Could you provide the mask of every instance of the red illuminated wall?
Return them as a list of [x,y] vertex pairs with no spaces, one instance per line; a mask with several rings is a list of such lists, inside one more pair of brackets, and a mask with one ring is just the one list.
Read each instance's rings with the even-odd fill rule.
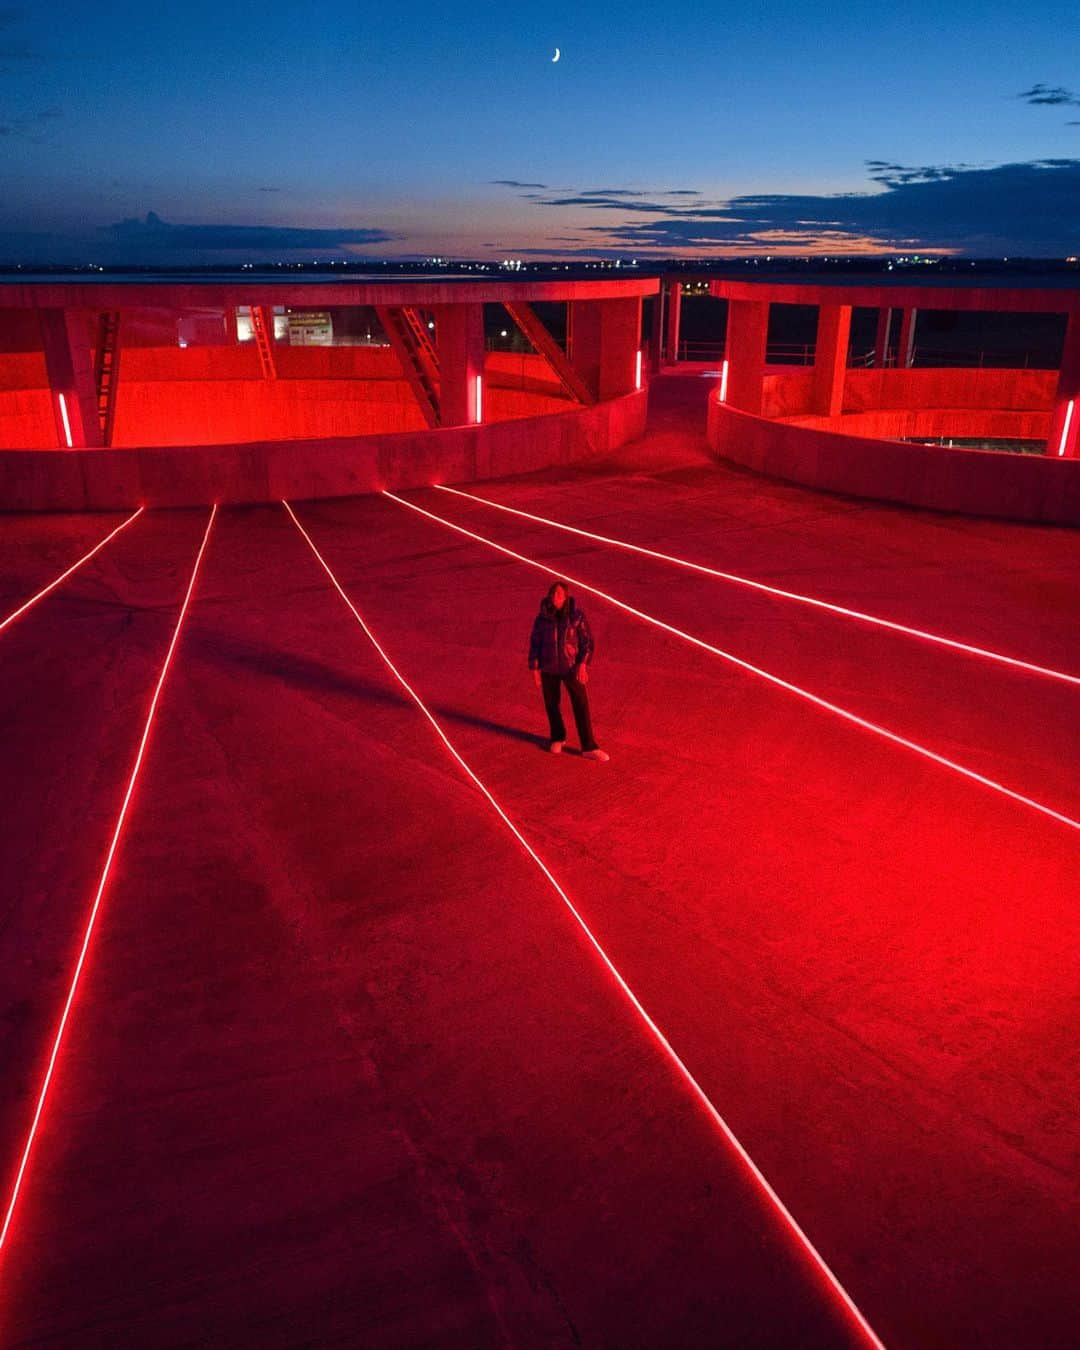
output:
[[[226,348],[136,348],[122,349],[113,442],[115,448],[149,445],[212,445],[235,442],[388,434],[426,429],[425,421],[389,347],[276,348],[277,380],[263,380],[253,343]],[[56,432],[47,386],[44,358],[38,353],[17,353],[0,356],[0,445],[10,448],[55,448]],[[544,358],[531,354],[489,353],[485,368],[485,420],[491,422],[563,411],[570,406]]]
[[[1059,524],[1080,524],[1080,460],[912,445],[757,417],[720,403],[717,390],[709,399],[707,434],[710,447],[717,455],[762,473],[818,489],[953,512]],[[842,425],[848,420],[840,417],[832,425]]]

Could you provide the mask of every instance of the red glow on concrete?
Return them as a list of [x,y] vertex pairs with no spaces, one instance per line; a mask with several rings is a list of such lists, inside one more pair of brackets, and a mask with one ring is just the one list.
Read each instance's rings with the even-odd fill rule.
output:
[[[567,572],[561,570],[560,575],[585,591],[601,598],[622,610],[690,644],[708,652],[844,720],[1044,815],[1080,832],[1080,820],[1074,819],[903,736],[891,731],[778,676],[632,606]],[[551,564],[532,559],[387,491],[383,495],[403,506],[451,530],[547,574],[551,572]]]
[[73,441],[71,427],[65,395],[62,392],[57,395],[59,406],[67,448],[73,448]]
[[462,490],[439,484],[432,484],[443,491],[534,522],[668,563],[781,598],[827,611],[964,653],[1004,664],[1022,671],[1071,684],[1080,687],[1080,676],[1031,663],[938,634],[816,598],[793,592],[612,537],[602,535],[558,521],[504,505]]
[[139,507],[136,511],[107,535],[96,545],[50,583],[25,602],[0,622],[0,633],[36,603],[55,589],[66,579],[97,554],[104,546],[138,517],[145,508]]
[[13,1182],[0,1233],[0,1254],[8,1238],[16,1205],[27,1173],[30,1158],[55,1070],[101,905],[143,760],[165,680],[173,658],[217,512],[216,504],[212,509],[194,564],[187,589],[149,707],[144,727],[86,925],[81,946],[51,1048],[33,1116]]
[[[653,1020],[557,879],[484,783],[457,750],[423,700],[403,676],[374,635],[287,501],[283,505],[324,571],[390,672],[419,709],[456,763],[487,800],[493,810],[548,881],[660,1049],[684,1081],[769,1202],[803,1255],[807,1257],[828,1291],[839,1303],[867,1344],[878,1350],[886,1349],[849,1294],[758,1167],[713,1102],[657,1024]],[[404,505],[412,505],[388,492],[382,494]]]
[[1063,457],[1066,453],[1071,425],[1075,409],[1075,400],[1070,399],[1067,405],[1065,418],[1058,450],[1058,456]]

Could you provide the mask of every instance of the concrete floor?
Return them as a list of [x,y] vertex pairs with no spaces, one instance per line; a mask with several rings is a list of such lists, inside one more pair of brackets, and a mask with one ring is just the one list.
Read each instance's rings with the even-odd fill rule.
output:
[[[0,1344],[18,1346],[836,1346],[866,1343],[693,1094],[665,1058],[558,897],[395,682],[282,509],[220,512],[149,747],[0,1269]],[[889,1347],[1046,1347],[1075,1338],[1079,836],[1075,830],[849,724],[579,590],[598,638],[591,699],[608,766],[546,754],[540,699],[525,668],[525,644],[545,576],[379,497],[296,508],[354,603],[463,755],[549,865],[616,965]],[[0,636],[2,851],[0,859],[0,1174],[4,1207],[141,729],[208,513],[148,512]],[[649,437],[611,462],[478,488],[503,503],[1072,672],[1080,672],[1080,544],[1075,533],[917,513],[816,495],[709,463],[700,433],[706,382],[666,379],[655,385]],[[1072,817],[1080,816],[1080,690],[642,558],[430,490],[408,499],[615,596]],[[51,579],[122,517],[4,518],[0,526],[0,618]]]

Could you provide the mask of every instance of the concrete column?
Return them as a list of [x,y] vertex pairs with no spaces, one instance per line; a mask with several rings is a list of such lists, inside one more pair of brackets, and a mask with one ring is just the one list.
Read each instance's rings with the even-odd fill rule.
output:
[[663,352],[664,294],[663,282],[653,299],[652,318],[648,348],[648,369],[653,374],[658,373],[662,364]]
[[234,346],[238,343],[236,306],[229,306],[224,309],[223,315],[225,339],[226,345]]
[[632,392],[635,387],[636,357],[641,341],[641,297],[629,297],[587,301],[571,301],[568,307],[568,355],[571,363],[597,399],[606,400]]
[[842,411],[850,335],[852,307],[848,305],[819,306],[814,366],[814,407],[817,412],[828,417],[838,417]]
[[483,306],[478,303],[433,306],[436,331],[440,386],[439,400],[440,426],[470,425],[482,421],[485,396],[483,381],[485,356]]
[[56,428],[58,446],[64,447],[84,447],[102,446],[103,438],[97,411],[97,391],[90,337],[90,316],[87,311],[50,308],[39,310],[39,321]]
[[679,361],[679,343],[681,315],[682,283],[678,280],[665,282],[666,295],[665,314],[664,358],[669,364]]
[[1069,315],[1046,452],[1049,457],[1080,458],[1080,310],[1074,310]]
[[763,404],[763,389],[769,317],[769,301],[733,301],[729,303],[725,347],[725,357],[728,362],[728,380],[727,403],[737,409],[757,415],[761,415]]
[[887,365],[889,349],[888,343],[892,314],[892,309],[888,307],[880,307],[878,313],[878,320],[875,341],[873,364],[878,369]]
[[912,366],[915,346],[915,335],[917,315],[917,308],[903,308],[896,365],[907,369]]

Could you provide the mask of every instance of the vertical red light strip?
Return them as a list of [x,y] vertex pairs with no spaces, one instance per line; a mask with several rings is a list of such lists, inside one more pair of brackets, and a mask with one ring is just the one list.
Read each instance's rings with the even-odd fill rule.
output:
[[67,448],[73,448],[73,440],[65,395],[62,392],[57,395],[66,442]]
[[483,379],[481,375],[475,376],[475,422],[480,425],[483,421]]
[[1066,413],[1059,446],[1058,456],[1063,457],[1066,452],[1072,420],[1075,409],[1075,400],[1070,399],[1066,408]]
[[[706,641],[659,619],[566,572],[560,572],[561,576],[583,590],[599,597],[623,611],[729,663],[850,723],[1034,810],[1080,832],[1079,821],[933,751],[929,748],[893,732]],[[551,574],[551,564],[529,558],[404,499],[385,489],[382,495],[410,510],[540,571]]]
[[198,574],[218,508],[214,505],[193,568],[187,589],[153,695],[140,741],[85,929],[81,947],[52,1045],[33,1116],[11,1190],[0,1233],[0,1254],[8,1238],[15,1209],[26,1176],[30,1158],[51,1084],[105,890],[128,813],[137,778],[142,764],[163,687],[189,606]]
[[440,491],[480,503],[493,509],[601,543],[662,561],[780,598],[817,608],[958,651],[990,660],[1024,671],[1080,687],[1080,676],[1043,666],[970,644],[816,598],[792,592],[755,580],[726,572],[613,537],[606,536],[487,499],[461,489],[433,483]]
[[136,519],[146,509],[140,506],[134,513],[107,535],[92,549],[45,587],[34,595],[0,622],[0,633],[28,609],[55,589],[66,579],[93,557],[112,539]]
[[719,392],[719,402],[726,403],[727,398],[729,367],[729,363],[726,358],[722,363],[721,372],[721,380]]
[[787,1230],[869,1346],[876,1350],[886,1349],[850,1295],[773,1188],[679,1054],[639,1000],[564,889],[478,775],[456,749],[433,714],[391,660],[366,623],[287,501],[281,502],[331,582],[390,672],[415,704],[458,765],[477,788],[557,893],[587,940],[666,1056],[771,1204]]
[[642,386],[642,351],[638,348],[635,358],[635,390],[640,390]]

